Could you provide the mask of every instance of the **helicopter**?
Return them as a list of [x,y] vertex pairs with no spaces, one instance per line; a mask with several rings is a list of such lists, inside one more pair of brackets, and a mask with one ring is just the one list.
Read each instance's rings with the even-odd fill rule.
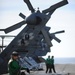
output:
[[[27,17],[22,13],[19,14],[20,17],[23,18],[23,21],[20,22],[5,29],[2,30],[6,33],[6,34],[19,28],[23,25],[25,25],[24,29],[14,38],[8,46],[4,49],[0,55],[0,72],[1,74],[9,72],[7,70],[7,65],[10,58],[10,54],[11,55],[13,51],[15,51],[19,52],[20,56],[24,59],[26,60],[30,58],[27,57],[32,57],[34,61],[35,60],[37,63],[41,62],[38,57],[46,55],[47,53],[51,51],[50,49],[53,45],[51,41],[54,39],[55,40],[59,43],[62,41],[54,35],[56,35],[57,34],[66,32],[63,30],[52,33],[49,33],[49,31],[51,28],[52,27],[47,27],[46,24],[49,20],[56,9],[69,3],[68,2],[67,0],[64,0],[60,2],[55,4],[48,8],[44,10],[43,9],[41,13],[38,7],[38,9],[36,12],[29,0],[24,0],[24,1],[28,7],[31,12],[31,14]],[[29,60],[28,61],[31,63]],[[25,60],[24,63],[26,62]]]

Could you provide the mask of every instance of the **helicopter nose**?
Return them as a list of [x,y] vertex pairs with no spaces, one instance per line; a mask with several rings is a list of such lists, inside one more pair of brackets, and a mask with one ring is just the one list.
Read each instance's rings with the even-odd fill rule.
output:
[[36,25],[40,24],[42,20],[39,16],[33,15],[32,15],[27,18],[26,19],[26,23],[32,25]]

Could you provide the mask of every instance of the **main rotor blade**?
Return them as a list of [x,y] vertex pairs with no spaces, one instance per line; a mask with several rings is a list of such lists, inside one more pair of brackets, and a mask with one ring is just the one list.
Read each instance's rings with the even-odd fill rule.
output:
[[47,9],[42,11],[43,13],[47,13],[53,11],[62,6],[68,4],[68,1],[66,0],[64,0],[60,2],[54,5],[53,5]]
[[47,43],[51,48],[52,45],[51,40],[46,30],[44,28],[41,30],[44,37]]
[[24,21],[22,21],[14,25],[12,25],[12,26],[5,29],[4,32],[7,33],[8,33],[19,28],[24,24],[27,22]]
[[62,41],[53,34],[51,35],[50,33],[50,37],[59,43]]
[[32,13],[35,11],[29,0],[24,0],[24,1],[27,5],[29,9],[29,11],[30,9]]
[[25,19],[26,16],[24,14],[20,13],[19,15],[21,18]]
[[0,31],[4,31],[6,29],[0,29]]
[[58,34],[66,32],[63,30],[62,31],[58,31],[50,34]]

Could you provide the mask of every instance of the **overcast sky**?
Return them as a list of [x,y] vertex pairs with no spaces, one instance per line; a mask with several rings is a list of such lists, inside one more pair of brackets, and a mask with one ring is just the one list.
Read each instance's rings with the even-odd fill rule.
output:
[[[54,55],[56,57],[75,57],[75,0],[68,0],[69,4],[66,5],[57,9],[53,14],[51,17],[51,18],[47,24],[47,26],[51,27],[50,33],[51,32],[57,32],[55,31],[65,30],[65,33],[55,35],[57,36],[57,37],[61,39],[61,43],[57,43],[54,39],[53,42],[52,40],[53,46],[51,49],[51,53],[48,53],[48,55],[51,54],[49,55]],[[28,9],[28,7],[26,5],[23,1],[24,0],[0,0],[0,29],[3,29],[13,25],[23,20],[20,16],[19,18],[19,13],[21,12],[27,16],[31,13]],[[40,8],[40,12],[41,11],[60,1],[62,0],[30,0],[34,8],[37,10],[38,6]],[[25,25],[21,27],[21,28],[14,31],[8,34],[16,35],[22,30]],[[0,32],[0,35],[6,34],[4,32]],[[0,45],[1,43],[1,37],[0,39]],[[7,40],[6,38],[5,40]],[[6,45],[6,42],[5,43]]]

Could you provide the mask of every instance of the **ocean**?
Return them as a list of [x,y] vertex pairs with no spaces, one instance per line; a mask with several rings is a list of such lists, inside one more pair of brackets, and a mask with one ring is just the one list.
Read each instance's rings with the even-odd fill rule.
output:
[[75,58],[55,58],[55,64],[75,64]]

